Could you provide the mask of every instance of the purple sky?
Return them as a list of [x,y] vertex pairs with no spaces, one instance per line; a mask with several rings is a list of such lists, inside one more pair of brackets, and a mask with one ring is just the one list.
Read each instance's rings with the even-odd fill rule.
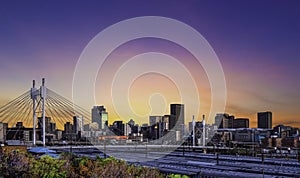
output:
[[[259,1],[237,1],[146,1],[90,1],[86,2],[70,1],[41,2],[37,1],[1,1],[0,8],[0,77],[1,88],[0,99],[0,105],[4,104],[30,88],[32,79],[40,80],[41,76],[47,78],[47,84],[50,88],[71,99],[73,73],[77,60],[85,47],[93,37],[108,26],[129,18],[141,16],[162,16],[176,19],[190,25],[201,33],[214,49],[220,60],[224,70],[227,84],[228,99],[226,111],[239,117],[250,117],[253,128],[255,124],[257,111],[271,110],[274,114],[274,124],[283,123],[300,126],[299,114],[300,98],[300,69],[300,22],[300,2],[295,0],[279,1],[267,0]],[[160,50],[157,46],[161,45],[160,51],[165,53],[169,49],[175,49],[176,46],[153,40],[142,40],[128,45],[124,50],[135,53],[129,50],[138,47],[148,51]],[[187,59],[186,64],[190,64]]]

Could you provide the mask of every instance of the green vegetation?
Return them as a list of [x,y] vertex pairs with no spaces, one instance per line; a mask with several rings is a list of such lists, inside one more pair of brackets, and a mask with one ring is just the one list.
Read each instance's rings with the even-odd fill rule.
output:
[[66,169],[64,169],[65,167],[64,168],[66,161],[64,160],[58,160],[53,158],[49,156],[44,156],[40,159],[32,159],[32,161],[29,167],[28,175],[30,175],[30,177],[42,177],[47,178],[54,177],[61,178],[66,177],[67,173]]
[[41,159],[28,153],[15,151],[9,153],[5,152],[0,152],[0,176],[7,177],[14,177],[19,178],[24,177],[59,178],[67,177],[82,178],[97,178],[95,177],[106,178],[124,177],[133,178],[150,178],[154,177],[161,178],[165,177],[170,178],[187,178],[187,176],[176,175],[172,174],[168,175],[167,176],[161,173],[157,169],[132,165],[128,164],[124,161],[113,158],[107,158],[105,159],[97,157],[96,159],[91,159],[87,157],[83,157],[75,156],[71,154],[65,153],[61,155],[60,159],[55,159],[49,156],[43,156]]
[[168,178],[190,178],[188,176],[184,175],[175,174],[171,174],[166,177]]

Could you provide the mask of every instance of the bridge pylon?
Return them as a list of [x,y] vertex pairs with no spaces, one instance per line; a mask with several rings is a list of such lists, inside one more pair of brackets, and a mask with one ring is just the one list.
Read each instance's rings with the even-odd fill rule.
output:
[[33,86],[31,89],[31,97],[33,105],[33,144],[35,147],[36,143],[36,125],[37,117],[37,105],[36,105],[38,101],[37,101],[38,96],[40,96],[40,101],[42,104],[42,123],[43,127],[42,132],[42,138],[43,146],[47,145],[46,144],[46,143],[45,134],[46,136],[45,129],[45,105],[46,91],[45,82],[45,78],[42,78],[42,84],[40,87],[40,89],[37,89],[35,86],[35,80],[33,80]]

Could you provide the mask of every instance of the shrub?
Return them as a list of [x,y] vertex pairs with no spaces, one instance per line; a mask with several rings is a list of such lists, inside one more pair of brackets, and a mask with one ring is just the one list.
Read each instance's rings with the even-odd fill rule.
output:
[[30,157],[23,152],[13,151],[11,153],[7,153],[1,152],[0,155],[1,162],[0,165],[0,170],[2,175],[4,176],[17,177],[21,177],[26,173],[28,172],[30,163]]
[[38,159],[32,159],[32,161],[30,165],[30,168],[28,173],[29,177],[34,177],[53,178],[62,178],[67,176],[66,172],[65,165],[64,167],[66,161],[62,160],[55,159],[49,156],[43,156],[42,158]]
[[[83,178],[113,178],[117,177],[136,178],[153,178],[151,177],[160,178],[167,177],[158,171],[160,170],[156,169],[147,167],[137,166],[130,164],[122,160],[118,160],[112,157],[108,158],[102,158],[98,157],[95,159],[91,159],[87,157],[83,157],[77,156],[67,153],[63,153],[59,159],[55,159],[49,156],[44,156],[41,158],[35,157],[30,154],[15,152],[9,153],[0,152],[0,160],[1,158],[0,166],[1,176],[8,177],[17,177],[15,178],[23,177],[62,178],[66,177]],[[169,178],[187,178],[187,176],[174,175],[172,174],[167,176]]]

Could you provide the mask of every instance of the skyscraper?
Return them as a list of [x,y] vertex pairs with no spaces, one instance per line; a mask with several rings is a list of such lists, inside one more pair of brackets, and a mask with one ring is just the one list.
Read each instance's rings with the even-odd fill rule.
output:
[[73,126],[70,122],[66,122],[64,125],[64,130],[65,134],[69,134],[73,133]]
[[152,126],[158,123],[162,122],[162,117],[164,116],[149,116],[149,126]]
[[182,132],[180,133],[181,137],[186,133],[184,133],[185,129],[184,120],[185,120],[184,109],[184,104],[171,104],[170,107],[170,114],[171,114],[169,122],[170,122],[170,128],[174,127],[173,129],[177,131],[178,131]]
[[94,106],[92,109],[92,122],[94,122],[98,123],[99,130],[100,129],[104,129],[105,127],[105,125],[108,120],[108,112],[107,114],[106,110],[104,106]]
[[[45,131],[46,133],[50,133],[51,131],[51,117],[45,117]],[[38,117],[38,129],[41,129],[42,131],[43,124],[42,120],[43,118],[42,117]]]
[[129,136],[132,132],[131,125],[127,123],[125,123],[124,126],[124,134],[125,136]]
[[170,119],[169,115],[165,115],[162,117],[162,122],[163,126],[162,126],[164,131],[167,130],[165,131],[169,130],[169,125]]
[[73,128],[74,126],[73,130],[75,134],[76,132],[76,135],[79,131],[83,131],[84,121],[82,116],[74,116],[73,119]]
[[170,114],[175,116],[176,122],[178,122],[179,125],[184,124],[184,105],[182,104],[171,104],[170,107]]
[[169,130],[173,129],[176,123],[175,116],[173,115],[164,115],[163,118],[164,121],[167,122],[168,130]]
[[220,113],[222,114],[216,114],[215,119],[215,123],[218,127],[219,128],[229,128],[229,115],[225,113]]
[[257,118],[258,128],[271,129],[272,127],[272,112],[268,111],[264,112],[258,112],[257,114]]

